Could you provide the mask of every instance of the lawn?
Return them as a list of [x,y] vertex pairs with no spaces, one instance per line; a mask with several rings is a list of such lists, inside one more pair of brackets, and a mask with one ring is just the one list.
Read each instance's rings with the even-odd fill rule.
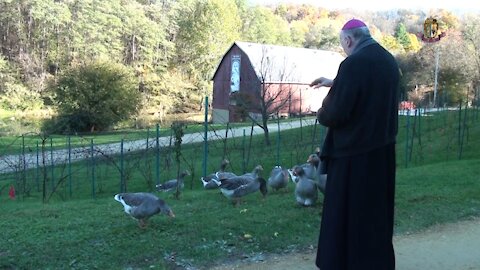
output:
[[[165,216],[154,216],[146,229],[138,228],[137,223],[123,212],[122,205],[112,199],[118,188],[118,172],[113,169],[98,168],[97,180],[101,181],[102,189],[92,200],[88,171],[85,164],[76,164],[74,170],[84,171],[86,184],[75,190],[73,196],[54,194],[47,203],[41,203],[41,194],[33,191],[27,196],[20,196],[14,201],[8,199],[5,190],[0,192],[2,237],[0,237],[0,269],[165,269],[184,268],[188,266],[205,269],[220,262],[239,259],[262,253],[285,253],[316,247],[322,207],[321,201],[311,208],[300,207],[294,202],[292,182],[287,192],[271,192],[263,200],[259,193],[248,195],[239,207],[235,207],[217,190],[203,190],[199,181],[202,159],[194,156],[202,150],[202,145],[183,146],[182,150],[195,175],[188,179],[186,188],[178,200],[167,194],[157,194],[166,200],[176,214],[176,218],[172,219]],[[406,118],[401,119],[397,150],[398,167],[397,173],[395,234],[399,235],[414,232],[438,223],[453,222],[480,215],[480,121],[468,121],[468,135],[465,139],[461,159],[458,158],[461,144],[456,143],[455,115],[434,115],[423,123],[420,144],[416,135],[412,148],[405,144],[412,139],[406,136]],[[281,132],[282,141],[279,162],[288,165],[303,162],[306,154],[312,150],[311,141],[313,130],[304,129],[301,136],[298,129]],[[253,139],[248,169],[258,162],[265,166],[267,173],[276,162],[277,145],[265,146],[261,137]],[[229,158],[235,162],[234,171],[238,172],[243,168],[240,164],[245,158],[242,146],[249,141],[227,141]],[[130,174],[129,191],[144,191],[147,186],[139,171]],[[213,170],[224,153],[223,145],[211,145],[209,152],[211,163],[208,168]],[[176,172],[172,169],[169,175],[166,171],[162,174],[162,179],[170,177]],[[306,144],[299,144],[293,149],[302,135]],[[413,152],[410,160],[405,153],[405,149]],[[65,185],[62,191],[56,192],[64,194],[67,190]]]

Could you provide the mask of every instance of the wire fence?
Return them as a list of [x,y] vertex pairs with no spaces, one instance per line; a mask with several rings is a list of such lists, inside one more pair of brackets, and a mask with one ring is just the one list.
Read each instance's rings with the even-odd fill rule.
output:
[[[44,201],[107,197],[119,192],[134,191],[155,191],[155,185],[174,178],[186,169],[191,173],[185,181],[186,188],[193,189],[202,188],[200,177],[218,170],[221,162],[224,158],[231,160],[229,170],[238,174],[250,171],[259,164],[264,167],[263,177],[268,177],[271,168],[277,164],[290,169],[293,165],[305,163],[309,154],[313,153],[316,147],[321,145],[327,129],[319,124],[314,117],[299,117],[289,121],[272,120],[268,126],[270,143],[266,142],[265,131],[252,122],[240,127],[213,125],[206,121],[202,124],[180,124],[162,128],[157,125],[155,129],[142,132],[124,132],[116,137],[106,133],[102,136],[90,137],[74,135],[54,136],[27,134],[17,137],[12,141],[0,146],[0,153],[10,153],[0,155],[0,199],[6,196],[13,185],[17,197],[38,199]],[[475,155],[475,147],[480,146],[479,138],[470,136],[479,133],[478,119],[480,114],[478,107],[460,106],[456,108],[441,108],[429,109],[421,108],[401,112],[397,145],[397,167],[407,167],[432,162],[468,158]]]
[[[259,163],[266,169],[277,164],[289,167],[293,164],[304,163],[306,159],[305,153],[313,152],[312,145],[318,146],[325,133],[325,128],[318,124],[314,118],[299,118],[292,121],[272,122],[269,126],[271,145],[265,143],[264,130],[252,124],[240,127],[212,125],[207,122],[198,125],[190,124],[163,128],[157,127],[144,133],[146,137],[139,139],[136,133],[124,133],[118,142],[105,143],[98,134],[95,138],[72,135],[56,136],[35,135],[31,134],[20,136],[7,145],[0,145],[0,152],[9,154],[0,156],[0,197],[5,196],[9,187],[13,184],[18,197],[39,197],[45,202],[53,198],[64,200],[71,198],[98,197],[129,191],[153,191],[155,185],[176,177],[180,171],[186,169],[191,172],[186,184],[190,189],[201,187],[200,177],[218,170],[221,160],[225,158],[230,159],[231,169],[237,173],[243,173],[251,170]],[[297,135],[298,131],[293,131],[289,134],[284,131],[302,128],[300,139]],[[178,137],[174,136],[179,127],[185,133]],[[191,130],[206,130],[203,132],[188,132]]]

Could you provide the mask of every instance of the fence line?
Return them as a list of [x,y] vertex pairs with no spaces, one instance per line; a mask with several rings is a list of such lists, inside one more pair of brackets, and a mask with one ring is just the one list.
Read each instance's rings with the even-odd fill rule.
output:
[[[149,130],[145,139],[137,140],[121,139],[119,143],[96,144],[93,139],[78,147],[72,147],[72,136],[65,137],[64,149],[54,150],[53,138],[42,138],[34,143],[27,144],[25,136],[21,138],[22,145],[20,154],[1,156],[0,161],[0,198],[7,185],[14,184],[17,191],[25,197],[34,196],[41,193],[42,200],[47,201],[53,197],[64,200],[69,198],[90,197],[94,199],[115,192],[122,192],[136,190],[153,190],[154,186],[175,176],[181,167],[191,170],[190,189],[200,185],[199,178],[213,171],[217,170],[222,159],[227,158],[232,161],[230,170],[242,173],[251,170],[256,164],[265,164],[265,176],[269,173],[268,169],[276,165],[289,166],[305,162],[308,153],[312,153],[315,147],[320,145],[324,138],[326,130],[315,118],[299,118],[292,122],[272,121],[268,126],[271,137],[272,146],[268,146],[263,143],[264,135],[263,130],[255,125],[234,128],[227,124],[226,128],[218,129],[206,122],[203,131],[183,134],[181,146],[181,161],[174,160],[173,132],[168,131],[162,134],[158,125],[152,137]],[[399,133],[400,140],[405,144],[404,159],[398,165],[406,167],[413,163],[418,164],[428,155],[437,155],[437,159],[449,160],[453,150],[459,149],[455,156],[459,159],[464,157],[469,138],[469,127],[478,115],[478,108],[468,109],[466,103],[464,108],[459,105],[458,112],[449,113],[449,108],[441,108],[434,111],[421,108],[411,111],[399,112],[403,115]],[[433,139],[431,134],[445,139],[445,155],[428,153],[425,146]],[[299,127],[298,137],[293,137],[283,131]]]

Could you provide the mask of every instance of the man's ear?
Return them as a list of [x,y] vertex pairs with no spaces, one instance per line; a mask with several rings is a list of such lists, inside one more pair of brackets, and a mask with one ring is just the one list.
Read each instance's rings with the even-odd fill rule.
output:
[[349,48],[352,47],[353,43],[353,41],[352,37],[348,35],[349,36],[346,36],[347,47]]

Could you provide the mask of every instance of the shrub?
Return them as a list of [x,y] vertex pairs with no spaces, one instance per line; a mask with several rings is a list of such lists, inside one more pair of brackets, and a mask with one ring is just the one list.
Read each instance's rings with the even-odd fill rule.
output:
[[[60,77],[53,87],[54,97],[53,99],[58,111],[58,117],[52,121],[59,125],[54,125],[50,122],[45,125],[45,129],[50,132],[75,131],[82,132],[96,130],[105,130],[109,128],[120,121],[127,119],[132,115],[136,113],[140,100],[140,94],[138,90],[138,84],[132,72],[122,65],[118,64],[101,61],[97,61],[91,63],[72,68],[60,75]],[[55,130],[50,129],[55,126]]]

